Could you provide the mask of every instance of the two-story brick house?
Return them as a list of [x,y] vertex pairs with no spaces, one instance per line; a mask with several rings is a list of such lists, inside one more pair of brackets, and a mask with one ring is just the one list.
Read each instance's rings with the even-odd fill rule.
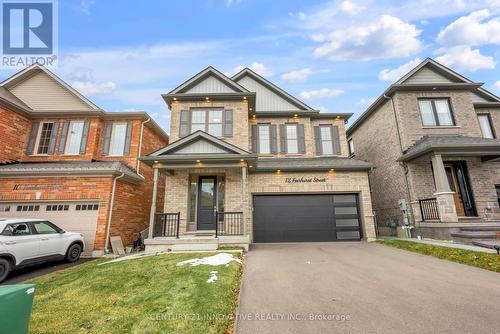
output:
[[[218,243],[233,243],[247,245],[251,242],[323,241],[373,239],[375,234],[372,214],[368,174],[372,164],[348,158],[345,125],[351,114],[323,113],[313,109],[249,69],[245,69],[230,78],[210,66],[163,96],[171,112],[171,144],[141,159],[152,166],[156,172],[166,171],[164,206],[153,207],[151,211],[160,213],[151,217],[150,237],[145,243],[150,251],[168,248],[187,249],[191,238],[206,236],[207,249],[216,248]],[[181,237],[175,240],[177,232]]]
[[[482,83],[475,83],[431,59],[426,59],[386,90],[347,130],[348,141],[354,157],[371,162],[376,166],[370,176],[374,208],[378,225],[384,227],[392,221],[402,221],[403,215],[399,208],[398,201],[403,198],[409,206],[408,214],[410,222],[415,224],[417,233],[425,236],[448,239],[452,236],[459,237],[493,237],[494,233],[485,232],[488,227],[492,227],[500,218],[499,204],[500,198],[500,140],[495,137],[500,131],[500,98],[482,88]],[[483,232],[475,232],[472,227],[480,227]]]
[[125,245],[129,245],[138,237],[138,233],[148,227],[153,175],[152,169],[138,160],[138,156],[155,151],[168,143],[168,135],[145,112],[105,112],[44,67],[36,64],[17,73],[0,84],[0,218],[13,216],[46,218],[64,229],[82,233],[86,239],[85,252],[97,255],[108,249],[110,236],[121,236]]

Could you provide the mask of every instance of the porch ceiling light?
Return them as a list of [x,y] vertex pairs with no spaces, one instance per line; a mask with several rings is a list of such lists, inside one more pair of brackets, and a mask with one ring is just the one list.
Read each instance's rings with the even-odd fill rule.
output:
[[249,168],[253,168],[253,165],[249,165]]
[[249,108],[250,111],[252,111],[252,108]]
[[244,162],[244,159],[240,159],[240,162]]
[[280,173],[281,173],[281,170],[279,169],[275,172]]
[[294,114],[293,118],[294,117],[297,118],[298,116],[298,114]]
[[247,100],[247,97],[245,96],[243,96],[243,100]]
[[177,101],[177,98],[175,97],[172,99],[175,101]]
[[200,160],[196,160],[196,163],[200,163],[201,161]]
[[155,160],[154,162],[155,164],[159,163],[159,161]]
[[205,97],[205,100],[208,101],[211,99],[209,97]]

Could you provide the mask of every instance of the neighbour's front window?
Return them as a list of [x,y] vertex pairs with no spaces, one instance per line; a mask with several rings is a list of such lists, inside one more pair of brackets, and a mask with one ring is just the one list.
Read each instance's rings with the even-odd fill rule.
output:
[[348,142],[349,155],[354,155],[354,147],[353,140],[351,139],[349,139]]
[[259,137],[259,153],[264,154],[269,154],[271,153],[270,148],[270,125],[259,125],[258,128],[259,134],[258,139]]
[[112,128],[109,155],[114,156],[123,156],[124,154],[126,137],[127,127],[127,123],[114,123]]
[[327,125],[329,126],[320,126],[321,143],[322,147],[322,154],[327,155],[332,155],[333,153],[333,145],[332,130],[331,126]]
[[495,138],[495,137],[492,126],[490,116],[489,114],[480,114],[479,116],[478,114],[478,119],[482,133],[484,138]]
[[293,124],[294,125],[286,125],[286,131],[287,149],[287,153],[296,154],[299,152],[298,147],[298,140],[297,125]]
[[448,99],[420,99],[418,102],[423,126],[454,126],[454,121],[451,112],[450,104]]
[[48,154],[49,147],[50,141],[54,127],[54,123],[52,122],[45,122],[41,124],[38,137],[37,146],[37,151],[36,149],[37,154]]
[[68,132],[68,136],[66,149],[65,154],[79,154],[80,150],[80,147],[82,139],[84,126],[84,122],[82,121],[75,121],[70,123]]

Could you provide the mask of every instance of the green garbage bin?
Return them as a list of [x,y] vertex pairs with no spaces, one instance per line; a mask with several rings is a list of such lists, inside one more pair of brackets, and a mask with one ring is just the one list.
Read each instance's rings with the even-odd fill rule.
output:
[[0,286],[0,334],[24,334],[28,333],[29,322],[35,290],[35,284],[20,284],[18,285],[10,285]]

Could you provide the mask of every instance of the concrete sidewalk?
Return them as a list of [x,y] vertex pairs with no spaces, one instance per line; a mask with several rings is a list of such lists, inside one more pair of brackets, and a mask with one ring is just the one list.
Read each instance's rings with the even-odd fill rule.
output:
[[495,333],[500,327],[500,274],[374,243],[317,243],[257,245],[247,254],[236,330],[237,334],[282,333]]

